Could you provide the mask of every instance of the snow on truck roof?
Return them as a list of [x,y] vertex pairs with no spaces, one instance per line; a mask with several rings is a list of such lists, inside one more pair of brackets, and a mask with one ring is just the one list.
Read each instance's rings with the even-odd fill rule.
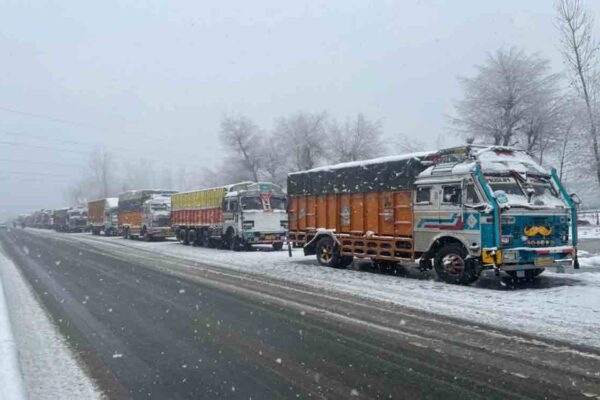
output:
[[[490,173],[500,173],[509,171],[513,171],[526,174],[530,173],[544,175],[549,175],[548,171],[540,165],[525,151],[517,148],[504,146],[467,146],[462,149],[458,148],[454,149],[456,157],[448,157],[448,153],[440,152],[439,157],[428,161],[435,163],[419,174],[419,178],[424,178],[435,175],[446,174],[458,175],[470,173],[478,161],[483,172]],[[458,154],[461,149],[464,154]]]
[[287,174],[290,175],[303,174],[313,172],[326,171],[371,165],[376,164],[383,164],[396,161],[400,161],[412,159],[416,159],[418,160],[426,156],[437,153],[434,151],[426,151],[422,152],[417,152],[398,155],[386,156],[372,159],[347,162],[337,164],[318,167],[308,170],[294,172]]
[[441,174],[452,175],[469,173],[478,161],[484,172],[496,172],[513,171],[548,175],[547,171],[537,163],[525,151],[511,147],[468,145],[435,151],[412,153],[320,167],[288,174],[288,195],[320,195],[330,193],[355,193],[375,191],[387,191],[408,190],[412,188],[416,179]]

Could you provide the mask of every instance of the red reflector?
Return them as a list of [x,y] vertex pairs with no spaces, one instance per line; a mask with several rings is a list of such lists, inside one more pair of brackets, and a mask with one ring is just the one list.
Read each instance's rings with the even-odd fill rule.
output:
[[550,254],[550,251],[548,250],[539,250],[538,249],[537,254],[544,255]]

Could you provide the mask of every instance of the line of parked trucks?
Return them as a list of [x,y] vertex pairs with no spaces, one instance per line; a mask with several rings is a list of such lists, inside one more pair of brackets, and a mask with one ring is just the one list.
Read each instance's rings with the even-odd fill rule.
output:
[[96,200],[83,207],[55,210],[41,210],[17,220],[20,225],[54,229],[64,232],[83,232],[152,240],[174,236],[182,244],[243,250],[257,244],[270,245],[278,251],[287,240],[290,246],[302,247],[305,255],[315,255],[320,265],[338,268],[347,267],[354,258],[369,259],[382,266],[413,263],[423,270],[435,269],[439,277],[446,282],[466,284],[476,281],[483,270],[490,269],[517,277],[533,278],[548,268],[579,267],[577,257],[576,195],[567,193],[553,169],[549,172],[524,151],[508,147],[471,145],[441,150],[334,165],[288,174],[287,193],[280,187],[270,182],[242,182],[230,185],[181,193],[168,190],[134,190],[121,193],[119,197]]

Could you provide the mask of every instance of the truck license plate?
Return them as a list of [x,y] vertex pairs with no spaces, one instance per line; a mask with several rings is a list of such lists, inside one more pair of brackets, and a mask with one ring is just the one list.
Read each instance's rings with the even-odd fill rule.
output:
[[537,257],[534,262],[534,265],[539,266],[549,265],[554,263],[554,259],[551,257]]

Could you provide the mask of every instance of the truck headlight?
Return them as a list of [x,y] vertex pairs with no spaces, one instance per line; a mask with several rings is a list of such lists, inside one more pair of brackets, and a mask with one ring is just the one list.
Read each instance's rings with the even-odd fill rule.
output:
[[503,245],[507,245],[511,243],[512,241],[512,235],[508,235],[504,236],[504,234],[501,238],[501,242]]

